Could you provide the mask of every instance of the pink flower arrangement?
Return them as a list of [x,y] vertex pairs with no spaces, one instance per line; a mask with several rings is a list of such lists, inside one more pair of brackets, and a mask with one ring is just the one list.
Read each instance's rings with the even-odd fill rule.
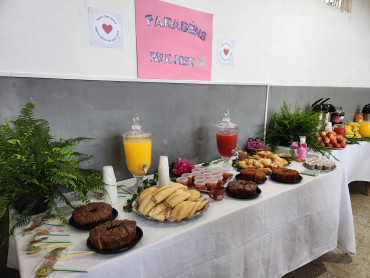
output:
[[177,161],[174,163],[172,171],[174,175],[179,176],[180,176],[185,173],[191,173],[192,169],[196,168],[188,161],[184,161],[180,158],[177,158]]
[[246,148],[249,149],[253,148],[256,149],[262,149],[266,147],[266,145],[259,139],[254,138],[250,138],[247,142]]

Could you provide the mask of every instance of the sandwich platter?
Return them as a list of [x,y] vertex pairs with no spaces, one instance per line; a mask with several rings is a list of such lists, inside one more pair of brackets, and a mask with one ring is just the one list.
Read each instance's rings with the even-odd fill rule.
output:
[[[202,215],[208,210],[209,206],[210,205],[208,201],[204,196],[200,195],[199,200],[203,201],[207,201],[207,204],[202,208],[196,212],[195,213],[191,218],[186,218],[181,221],[177,220],[173,221],[174,222],[184,222],[188,220],[191,220],[198,217]],[[164,223],[172,223],[172,222],[167,220],[161,221],[151,218],[148,216],[142,214],[138,211],[139,205],[137,200],[132,204],[132,208],[134,212],[143,217],[147,219],[155,222]]]

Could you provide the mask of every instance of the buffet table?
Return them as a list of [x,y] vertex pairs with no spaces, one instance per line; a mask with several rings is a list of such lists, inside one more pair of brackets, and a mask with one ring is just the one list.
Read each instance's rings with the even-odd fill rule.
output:
[[[134,213],[123,213],[122,206],[127,199],[119,197],[119,203],[115,207],[119,213],[117,219],[129,219],[137,221],[137,225],[143,230],[143,238],[134,248],[124,253],[109,255],[91,254],[62,260],[57,263],[58,269],[72,269],[87,270],[89,274],[52,272],[49,277],[218,277],[279,277],[313,260],[338,246],[345,252],[356,253],[355,240],[352,213],[345,170],[339,165],[334,171],[313,177],[304,175],[302,181],[297,184],[282,184],[269,179],[263,184],[259,186],[263,193],[256,199],[248,200],[235,199],[226,195],[222,201],[215,201],[209,198],[210,206],[204,214],[194,219],[175,223],[159,223],[148,220]],[[21,277],[34,277],[35,267],[42,257],[41,255],[25,255],[25,245],[31,238],[17,234],[15,238],[15,246],[11,245],[9,249],[16,250]],[[75,243],[71,249],[78,252],[87,252],[86,242],[89,232],[77,230],[68,226],[63,228],[64,232],[71,235],[71,240]],[[288,166],[301,172],[304,168],[301,163],[293,162]],[[72,211],[68,208],[64,213],[69,217]]]

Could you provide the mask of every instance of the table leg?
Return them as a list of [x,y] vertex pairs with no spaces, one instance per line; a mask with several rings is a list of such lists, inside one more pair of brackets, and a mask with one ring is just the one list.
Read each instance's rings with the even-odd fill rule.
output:
[[365,193],[364,194],[368,196],[370,196],[370,182],[366,182],[365,185]]

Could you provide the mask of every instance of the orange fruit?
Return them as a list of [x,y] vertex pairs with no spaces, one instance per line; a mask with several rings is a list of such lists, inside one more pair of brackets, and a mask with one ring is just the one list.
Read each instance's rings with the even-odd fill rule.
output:
[[370,137],[370,122],[364,121],[360,124],[359,130],[359,134],[360,133],[362,137]]

